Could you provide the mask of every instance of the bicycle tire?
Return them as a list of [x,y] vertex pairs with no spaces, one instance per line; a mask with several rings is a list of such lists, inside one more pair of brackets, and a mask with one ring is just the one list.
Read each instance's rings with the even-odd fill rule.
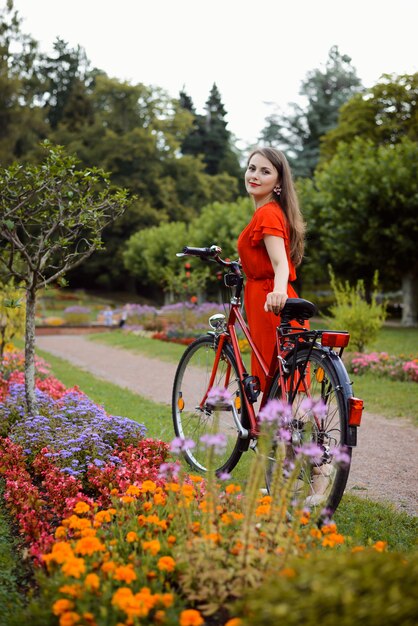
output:
[[[308,347],[298,350],[296,358],[296,371],[300,371],[304,363],[308,360],[309,395],[314,401],[321,400],[326,404],[326,414],[319,429],[313,418],[312,413],[301,408],[302,401],[308,397],[301,389],[295,395],[292,405],[292,441],[285,446],[287,458],[294,456],[294,448],[302,443],[304,430],[311,430],[310,439],[324,448],[328,460],[317,466],[310,466],[310,471],[299,477],[305,485],[299,483],[308,495],[303,503],[317,510],[319,506],[331,516],[342,498],[348,478],[350,467],[350,462],[342,464],[333,455],[334,448],[343,448],[351,462],[351,449],[348,445],[348,395],[352,395],[348,379],[342,380],[342,373],[347,373],[338,356],[316,346],[312,351]],[[269,399],[283,399],[278,373],[272,384],[269,394]],[[270,457],[266,480],[268,490],[274,467],[274,461]],[[338,368],[334,364],[333,359],[339,359]],[[287,359],[289,366],[293,357],[291,354]],[[287,399],[289,391],[284,393]],[[309,422],[310,428],[305,427]]]
[[[174,429],[177,437],[193,440],[195,446],[184,450],[183,455],[190,466],[196,471],[207,472],[207,450],[200,440],[201,436],[215,431],[224,433],[227,437],[227,445],[224,453],[215,456],[216,466],[212,468],[218,473],[229,472],[236,466],[243,452],[237,426],[234,421],[231,407],[222,406],[215,409],[206,403],[201,407],[202,400],[205,396],[212,371],[216,353],[217,339],[213,336],[207,335],[197,339],[185,351],[179,363],[174,380],[172,402],[172,413]],[[224,344],[212,387],[225,388],[225,375],[230,372],[228,389],[234,401],[241,423],[246,424],[245,402],[235,359],[231,346]]]

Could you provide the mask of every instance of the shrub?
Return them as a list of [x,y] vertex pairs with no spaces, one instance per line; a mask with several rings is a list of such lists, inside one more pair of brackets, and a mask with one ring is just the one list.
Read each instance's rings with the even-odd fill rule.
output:
[[374,274],[373,289],[369,303],[366,299],[364,281],[359,279],[354,287],[347,282],[343,283],[338,281],[330,267],[331,284],[336,302],[330,309],[331,318],[325,318],[331,328],[345,330],[350,333],[350,345],[360,352],[363,352],[366,346],[374,341],[386,317],[386,308],[384,303],[377,303],[377,289],[378,273]]
[[91,309],[87,307],[76,305],[68,307],[63,310],[63,316],[67,324],[72,325],[84,325],[89,323],[90,319]]
[[[416,590],[418,582],[418,552],[413,552],[406,557],[396,553],[380,553],[372,549],[355,552],[312,553],[309,559],[291,559],[282,573],[273,572],[259,589],[249,592],[244,602],[240,604],[238,614],[247,616],[242,619],[242,626],[275,626],[279,624],[313,626],[320,624],[324,626],[351,626],[358,623],[364,626],[412,626],[416,624],[417,612]],[[377,550],[382,548],[376,543]]]

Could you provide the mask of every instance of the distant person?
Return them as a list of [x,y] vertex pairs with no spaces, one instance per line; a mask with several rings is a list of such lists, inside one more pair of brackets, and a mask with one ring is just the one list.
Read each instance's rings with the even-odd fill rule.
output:
[[128,315],[128,311],[126,306],[124,306],[122,310],[121,316],[118,324],[119,328],[123,328],[125,326]]
[[[255,212],[251,220],[238,238],[238,252],[246,278],[245,299],[245,308],[250,331],[256,345],[265,361],[269,365],[273,355],[276,339],[276,328],[280,321],[279,313],[283,308],[288,297],[298,297],[291,283],[296,279],[296,267],[302,262],[304,247],[305,225],[299,206],[290,168],[285,155],[281,152],[272,148],[256,148],[249,157],[245,174],[245,182],[246,190],[253,200]],[[252,356],[252,374],[260,378],[261,390],[265,388],[265,376],[253,353]]]
[[104,321],[104,322],[106,326],[112,326],[113,324],[113,311],[110,306],[107,306],[103,313]]

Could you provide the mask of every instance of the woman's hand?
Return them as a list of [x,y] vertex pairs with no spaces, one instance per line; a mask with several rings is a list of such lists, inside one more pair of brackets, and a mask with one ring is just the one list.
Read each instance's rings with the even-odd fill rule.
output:
[[271,312],[278,315],[283,308],[288,298],[287,293],[279,291],[274,291],[267,294],[266,301],[264,305],[264,310],[267,312]]

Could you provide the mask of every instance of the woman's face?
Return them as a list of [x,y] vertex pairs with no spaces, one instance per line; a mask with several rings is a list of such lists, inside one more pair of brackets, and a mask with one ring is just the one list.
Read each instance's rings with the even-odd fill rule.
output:
[[257,207],[269,201],[273,198],[273,189],[279,182],[279,175],[277,170],[269,160],[259,153],[255,153],[251,158],[248,164],[245,174],[245,186],[247,191],[253,198]]

